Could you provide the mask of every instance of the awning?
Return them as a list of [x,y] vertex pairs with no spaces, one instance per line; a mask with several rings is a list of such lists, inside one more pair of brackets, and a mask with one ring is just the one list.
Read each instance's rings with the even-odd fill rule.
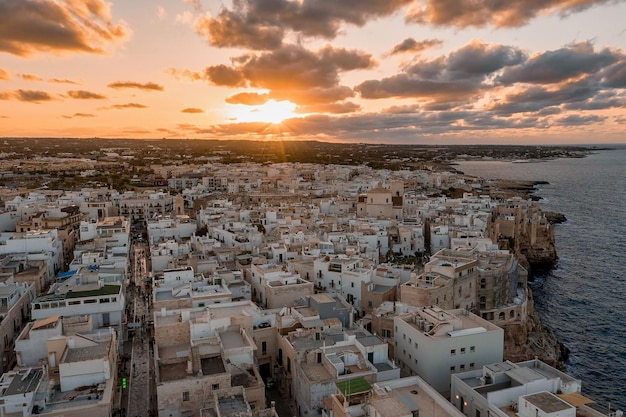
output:
[[72,276],[76,274],[77,272],[77,270],[69,270],[71,271],[63,272],[62,272],[57,275],[57,279],[64,279]]
[[55,322],[61,317],[57,314],[48,318],[39,320],[34,323],[31,329],[32,330],[34,330],[45,326]]
[[575,407],[578,407],[585,404],[594,403],[594,401],[584,396],[578,392],[567,394],[557,394],[558,397]]

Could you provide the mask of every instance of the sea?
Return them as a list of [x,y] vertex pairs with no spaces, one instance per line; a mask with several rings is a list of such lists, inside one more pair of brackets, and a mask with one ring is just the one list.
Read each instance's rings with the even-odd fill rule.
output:
[[554,227],[558,260],[555,269],[535,273],[531,287],[533,291],[536,309],[543,323],[552,329],[557,337],[571,351],[566,366],[566,373],[582,380],[582,394],[597,402],[592,407],[603,412],[619,410],[626,411],[626,145],[606,145],[613,150],[598,150],[583,158],[568,158],[540,161],[511,162],[497,161],[461,161],[455,168],[467,174],[492,179],[507,179],[545,181],[549,184],[538,185],[535,195],[541,198],[539,203],[543,210],[563,213],[567,221]]

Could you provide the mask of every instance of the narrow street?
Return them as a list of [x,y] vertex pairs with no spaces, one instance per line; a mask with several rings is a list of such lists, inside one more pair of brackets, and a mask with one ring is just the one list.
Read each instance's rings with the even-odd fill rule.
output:
[[128,289],[129,321],[129,337],[131,346],[128,385],[128,394],[126,408],[126,417],[149,417],[156,414],[153,387],[153,377],[151,369],[152,359],[152,349],[150,345],[150,341],[152,334],[152,329],[150,324],[151,310],[150,291],[145,281],[148,275],[146,253],[148,249],[146,244],[140,243],[133,245],[133,275]]

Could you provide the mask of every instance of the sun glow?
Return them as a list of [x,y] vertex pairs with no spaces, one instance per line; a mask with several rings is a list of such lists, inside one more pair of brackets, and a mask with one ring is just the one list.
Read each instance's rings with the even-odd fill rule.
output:
[[239,105],[234,105],[230,112],[232,116],[231,120],[239,122],[264,122],[276,124],[280,123],[286,119],[293,117],[296,117],[294,111],[297,105],[289,101],[282,101],[268,100],[267,102],[261,105],[252,106],[237,104]]

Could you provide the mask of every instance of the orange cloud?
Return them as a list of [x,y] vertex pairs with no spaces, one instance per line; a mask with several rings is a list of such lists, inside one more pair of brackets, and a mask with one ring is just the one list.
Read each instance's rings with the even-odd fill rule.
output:
[[342,114],[353,113],[361,110],[361,106],[355,103],[351,102],[344,102],[342,103],[331,103],[308,105],[299,107],[296,109],[296,113],[304,114],[313,113],[323,113]]
[[103,0],[91,0],[87,1],[73,0],[3,0],[0,4],[0,51],[19,56],[26,56],[44,52],[60,53],[67,52],[96,53],[103,54],[107,46],[126,39],[131,31],[124,22],[113,23],[110,12],[110,3]]
[[94,114],[86,113],[73,113],[75,114],[70,116],[67,115],[63,115],[62,117],[67,119],[78,118],[92,118],[96,116]]
[[253,106],[256,105],[261,105],[267,102],[270,98],[269,94],[250,93],[245,92],[239,93],[229,97],[224,100],[228,103],[233,104],[241,104]]
[[82,90],[71,90],[67,93],[69,97],[76,99],[106,99],[107,97],[103,95],[96,93],[88,91]]
[[2,69],[0,69],[0,80],[9,80],[10,78],[10,76],[8,72]]
[[67,79],[61,79],[53,78],[48,80],[49,83],[53,83],[68,84],[78,84],[77,82]]
[[40,76],[33,74],[19,74],[20,78],[21,78],[26,81],[42,81],[42,79]]
[[112,83],[108,84],[108,88],[118,89],[122,89],[131,88],[150,91],[163,91],[164,87],[158,84],[151,82],[143,83],[128,81],[119,81]]
[[24,90],[20,89],[13,92],[13,97],[18,100],[26,102],[41,103],[39,102],[50,101],[54,98],[48,93],[44,91],[32,90]]
[[102,108],[103,110],[118,109],[144,109],[148,107],[144,105],[136,103],[128,103],[124,104],[118,104],[107,107]]
[[191,114],[198,113],[204,113],[204,110],[197,108],[186,108],[182,110],[181,111],[181,112],[186,113],[193,113]]

